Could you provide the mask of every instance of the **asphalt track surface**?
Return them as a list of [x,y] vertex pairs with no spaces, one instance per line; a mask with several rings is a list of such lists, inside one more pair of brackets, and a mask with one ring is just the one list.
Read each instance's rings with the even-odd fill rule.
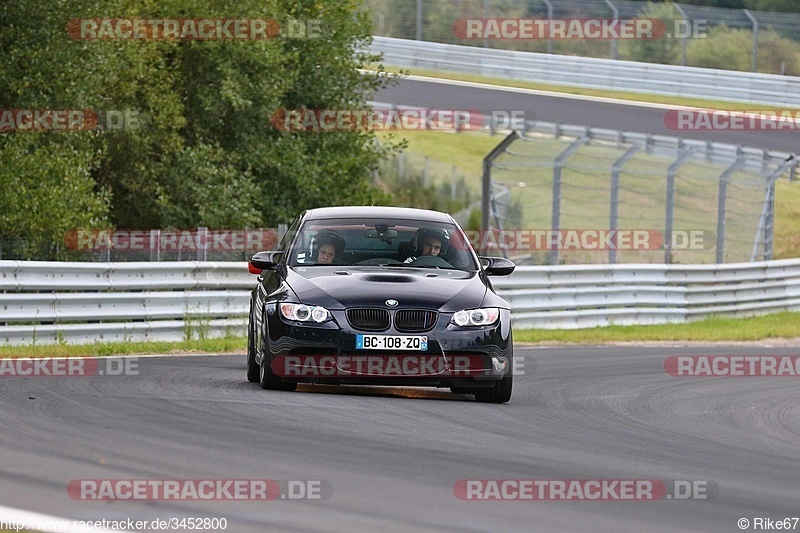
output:
[[[662,367],[666,356],[685,354],[736,355],[798,355],[797,347],[605,347],[516,348],[525,375],[516,375],[513,399],[506,405],[478,404],[469,396],[429,389],[302,386],[294,393],[265,391],[245,380],[244,356],[178,356],[138,358],[139,375],[78,377],[4,377],[0,382],[0,469],[0,504],[67,518],[105,520],[195,517],[226,517],[229,531],[739,531],[737,519],[758,517],[776,519],[799,516],[800,377],[681,378],[669,376]],[[84,479],[253,479],[324,480],[334,489],[329,499],[301,501],[86,501],[69,497],[66,488],[70,481]],[[713,490],[710,499],[689,501],[464,501],[454,497],[454,483],[468,479],[602,479],[705,480]]]
[[[476,87],[445,81],[422,81],[418,79],[403,79],[398,85],[381,90],[374,97],[374,101],[438,109],[477,110],[488,115],[495,111],[523,111],[526,118],[540,121],[579,125],[713,141],[791,153],[800,153],[800,130],[754,131],[679,131],[668,129],[664,121],[667,108],[660,108],[657,104],[637,105],[633,103],[611,103],[564,95],[556,96],[541,94],[537,91],[507,90],[497,87]],[[754,105],[754,111],[765,107]]]

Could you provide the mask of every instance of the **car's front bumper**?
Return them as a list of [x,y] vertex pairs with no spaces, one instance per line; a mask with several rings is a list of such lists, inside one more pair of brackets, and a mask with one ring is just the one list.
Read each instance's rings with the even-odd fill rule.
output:
[[[279,317],[275,305],[268,305],[266,314],[269,351],[266,355],[275,373],[286,381],[332,384],[363,384],[471,388],[489,386],[512,371],[510,311],[501,309],[499,321],[490,326],[463,328],[450,324],[451,313],[440,313],[435,327],[429,331],[414,333],[397,331],[394,327],[378,332],[359,331],[350,326],[343,310],[331,310],[333,320],[320,325],[311,325],[291,323]],[[394,335],[427,335],[428,347],[426,351],[356,349],[357,334]]]

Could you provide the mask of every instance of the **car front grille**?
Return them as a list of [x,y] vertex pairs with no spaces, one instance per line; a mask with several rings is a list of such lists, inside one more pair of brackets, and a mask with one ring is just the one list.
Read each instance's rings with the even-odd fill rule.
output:
[[395,315],[395,327],[398,331],[409,332],[421,332],[431,330],[435,325],[438,317],[438,313],[434,311],[420,310],[398,310]]
[[390,321],[389,313],[386,309],[364,308],[358,308],[354,309],[348,309],[346,313],[348,321],[353,328],[366,331],[380,331],[388,329]]

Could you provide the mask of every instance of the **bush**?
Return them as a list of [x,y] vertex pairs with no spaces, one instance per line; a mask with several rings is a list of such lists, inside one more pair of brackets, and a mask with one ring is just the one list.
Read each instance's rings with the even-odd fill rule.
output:
[[[744,71],[752,71],[753,32],[745,29],[732,29],[723,24],[710,30],[707,39],[694,39],[689,44],[687,52],[688,65],[700,67]],[[781,62],[785,62],[785,74],[796,75],[800,70],[798,63],[800,48],[796,43],[772,30],[759,31],[758,50],[758,72],[777,74],[781,74]]]

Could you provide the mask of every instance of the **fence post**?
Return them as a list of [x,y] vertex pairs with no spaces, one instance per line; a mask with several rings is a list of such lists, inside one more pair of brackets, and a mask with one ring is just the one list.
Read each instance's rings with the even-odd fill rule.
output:
[[457,169],[456,165],[452,165],[451,170],[451,201],[455,202],[456,198],[456,193]]
[[619,242],[616,233],[618,222],[619,182],[621,169],[635,154],[640,149],[640,145],[632,145],[612,166],[610,209],[610,225],[609,230],[616,240],[615,245],[609,249],[609,264],[616,264],[616,244]]
[[485,233],[489,229],[489,225],[491,206],[491,197],[492,193],[491,186],[491,171],[494,160],[507,149],[509,145],[519,138],[519,134],[514,130],[488,154],[483,158],[482,195],[481,230]]
[[415,38],[418,42],[422,40],[422,0],[416,0],[416,27]]
[[[553,20],[553,12],[554,14],[552,3],[548,0],[541,0],[546,5],[547,9],[547,17],[548,21]],[[548,31],[547,48],[547,53],[552,55],[553,51],[553,40]]]
[[[611,40],[610,47],[610,54],[612,59],[617,60],[618,58],[618,40],[615,38]],[[612,11],[613,20],[617,21],[617,26],[619,23],[619,12],[615,5],[613,4],[611,0],[605,0],[605,3],[609,6]]]
[[[682,65],[685,66],[687,65],[687,56],[688,38],[685,31],[682,37]],[[684,21],[688,21],[685,11],[676,3],[671,5],[677,10]]]
[[743,11],[750,20],[753,26],[753,37],[752,60],[752,72],[757,72],[757,65],[758,43],[758,39],[759,25],[757,19],[753,17],[749,10],[745,9]]
[[[558,155],[554,162],[553,173],[553,183],[552,202],[551,225],[550,231],[554,233],[560,230],[560,211],[561,189],[561,177],[562,169],[570,155],[579,149],[590,140],[587,130],[587,135],[578,139],[573,142],[563,151]],[[550,250],[549,264],[553,265],[557,264],[559,255],[557,247],[553,246],[549,246]]]
[[745,161],[742,147],[740,145],[737,149],[737,160],[721,174],[719,179],[718,200],[717,237],[717,244],[716,263],[724,263],[725,234],[726,204],[727,188],[728,179],[734,173],[743,165]]
[[672,260],[672,253],[671,249],[674,224],[674,199],[675,179],[679,168],[694,155],[692,150],[683,150],[684,143],[682,139],[679,145],[682,151],[675,162],[668,168],[667,173],[666,204],[666,213],[664,243],[665,256],[664,261],[665,264],[671,264]]
[[[489,0],[483,0],[483,18],[488,20],[489,16]],[[488,48],[488,40],[485,36],[483,39],[482,45],[484,48]]]
[[765,178],[766,189],[763,206],[759,221],[759,226],[757,230],[750,259],[751,262],[755,261],[760,240],[763,239],[764,248],[763,249],[763,260],[771,260],[773,253],[774,219],[775,183],[788,169],[791,173],[797,162],[794,155],[785,160],[781,166]]

